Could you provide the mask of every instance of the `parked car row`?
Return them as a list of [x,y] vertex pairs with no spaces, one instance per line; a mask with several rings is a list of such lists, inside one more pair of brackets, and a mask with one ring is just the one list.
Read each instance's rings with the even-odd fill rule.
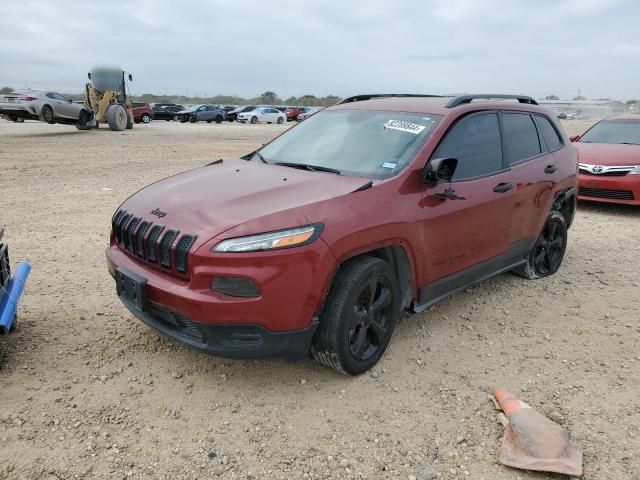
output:
[[[301,121],[320,110],[312,107],[292,107],[261,105],[238,106],[230,105],[226,106],[205,104],[193,105],[183,105],[171,103],[161,103],[151,104],[143,102],[133,102],[133,122],[147,124],[154,120],[176,121],[194,123],[202,121],[220,123],[226,120],[230,122],[237,121],[244,123],[274,123],[281,124],[287,121]],[[84,124],[91,120],[93,113],[82,101],[76,101],[56,92],[36,90],[18,90],[12,93],[0,96],[0,116],[10,121],[21,122],[27,119],[44,121],[50,123]]]
[[201,121],[220,123],[225,120],[229,122],[238,121],[244,123],[283,123],[287,121],[301,121],[319,110],[315,107],[292,107],[261,105],[228,106],[203,104],[195,105],[161,104],[153,104],[152,108],[156,119],[161,120],[175,120],[184,123],[195,123]]

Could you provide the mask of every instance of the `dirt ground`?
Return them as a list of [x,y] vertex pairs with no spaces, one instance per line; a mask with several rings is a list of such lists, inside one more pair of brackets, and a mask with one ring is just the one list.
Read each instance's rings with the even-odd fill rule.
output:
[[[355,478],[527,480],[565,477],[514,470],[496,463],[503,429],[487,396],[493,386],[502,386],[565,425],[584,452],[585,480],[640,479],[640,309],[639,305],[640,209],[581,205],[572,229],[564,265],[554,277],[531,282],[506,273],[401,322],[381,363],[370,373],[354,379],[338,375],[309,360],[294,364],[277,361],[231,361],[196,353],[164,339],[132,317],[119,302],[104,260],[111,215],[124,198],[149,182],[227,156],[245,154],[287,127],[268,125],[154,123],[121,133],[106,131],[79,132],[72,127],[35,123],[13,124],[0,119],[0,223],[5,226],[13,264],[28,259],[34,267],[22,301],[17,331],[0,339],[0,478],[21,479],[131,478],[166,479],[278,479]],[[583,131],[586,122],[565,122],[568,133]]]

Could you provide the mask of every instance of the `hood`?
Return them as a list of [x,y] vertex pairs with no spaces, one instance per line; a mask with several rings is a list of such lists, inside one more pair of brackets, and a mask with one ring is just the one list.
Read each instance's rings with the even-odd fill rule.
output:
[[640,165],[640,145],[612,144],[578,142],[573,143],[579,154],[579,162],[595,165],[614,166]]
[[[170,228],[179,229],[182,234],[194,234],[199,236],[195,245],[196,249],[208,240],[231,228],[251,220],[348,194],[367,183],[366,179],[355,177],[339,176],[329,173],[304,171],[293,168],[240,160],[226,160],[222,162],[199,168],[161,180],[142,189],[125,201],[120,208],[136,216]],[[295,222],[291,225],[282,225],[281,228],[296,226]]]

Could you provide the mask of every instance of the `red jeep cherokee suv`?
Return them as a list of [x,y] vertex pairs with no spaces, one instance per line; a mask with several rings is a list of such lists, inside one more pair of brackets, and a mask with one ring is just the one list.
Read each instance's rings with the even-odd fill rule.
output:
[[450,98],[432,96],[387,94],[353,96],[311,117],[240,160],[226,159],[157,182],[130,196],[114,214],[107,258],[121,301],[137,318],[164,334],[194,348],[223,356],[245,358],[286,357],[294,359],[312,353],[321,363],[343,373],[356,375],[373,366],[385,351],[400,313],[418,311],[475,283],[509,270],[531,279],[553,274],[560,267],[576,205],[577,161],[575,149],[549,111],[539,107],[530,96],[468,95]]

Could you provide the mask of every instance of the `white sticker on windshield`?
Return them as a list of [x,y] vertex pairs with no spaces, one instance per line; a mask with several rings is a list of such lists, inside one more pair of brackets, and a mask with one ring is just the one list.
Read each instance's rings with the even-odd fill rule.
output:
[[397,164],[398,163],[390,162],[386,162],[381,165],[383,168],[394,169],[396,168]]
[[392,129],[401,131],[409,133],[418,134],[422,132],[426,127],[423,125],[415,124],[410,122],[398,120],[389,120],[384,124],[384,128]]

